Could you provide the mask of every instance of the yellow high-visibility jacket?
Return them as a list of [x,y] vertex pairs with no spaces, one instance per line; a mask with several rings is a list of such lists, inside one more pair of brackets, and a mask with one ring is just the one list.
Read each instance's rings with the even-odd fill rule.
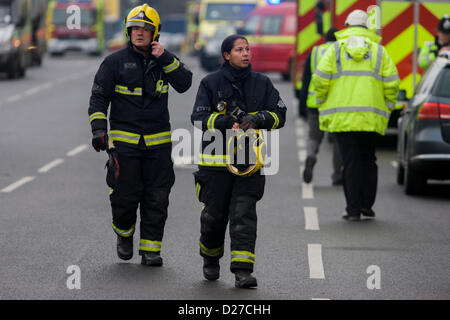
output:
[[380,44],[381,38],[372,31],[361,27],[351,27],[335,33],[337,40],[321,60],[312,77],[319,112],[320,130],[334,132],[362,131],[375,132],[383,135],[387,126],[391,112],[394,107],[398,94],[400,81],[396,67],[384,47]]

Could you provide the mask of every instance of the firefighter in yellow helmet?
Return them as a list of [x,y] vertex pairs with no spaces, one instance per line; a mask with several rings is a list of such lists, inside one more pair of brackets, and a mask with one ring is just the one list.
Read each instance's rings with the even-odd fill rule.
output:
[[[218,279],[220,275],[219,259],[224,255],[224,240],[226,228],[229,220],[231,269],[235,276],[235,286],[241,288],[257,287],[256,278],[251,275],[255,262],[255,249],[257,225],[256,204],[264,195],[265,177],[260,171],[263,156],[261,149],[264,145],[259,129],[279,129],[285,124],[286,107],[268,76],[251,71],[249,42],[242,35],[231,35],[224,39],[221,48],[222,55],[225,61],[220,70],[204,77],[200,83],[190,121],[203,131],[199,168],[194,174],[198,199],[204,204],[200,217],[201,227],[199,246],[200,254],[203,258],[203,276],[208,280],[213,281]],[[235,143],[229,137],[233,130],[237,131]],[[245,156],[247,151],[254,156],[251,162]],[[244,157],[239,157],[239,150],[244,150]]]
[[[137,215],[136,211],[139,205],[141,218],[140,230],[139,253],[142,257],[141,264],[153,266],[162,266],[162,259],[160,253],[169,200],[169,194],[175,180],[171,155],[171,128],[169,120],[168,101],[169,84],[178,92],[183,93],[191,87],[192,74],[176,56],[166,50],[158,41],[161,25],[159,16],[156,10],[146,4],[132,8],[126,19],[126,29],[129,40],[127,47],[110,55],[105,58],[96,74],[93,85],[88,112],[93,135],[92,144],[96,151],[105,150],[109,153],[107,183],[111,187],[110,198],[112,210],[112,227],[117,235],[117,255],[125,261],[133,257],[133,237]],[[110,127],[107,133],[108,118]]]

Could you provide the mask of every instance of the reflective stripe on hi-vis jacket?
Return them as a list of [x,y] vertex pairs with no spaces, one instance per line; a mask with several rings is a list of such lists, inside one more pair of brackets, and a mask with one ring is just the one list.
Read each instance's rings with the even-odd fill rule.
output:
[[161,248],[162,242],[158,241],[154,241],[150,240],[140,239],[140,243],[139,250],[144,251],[156,252],[160,252],[161,250]]
[[92,120],[100,119],[104,119],[106,120],[107,118],[105,114],[101,112],[96,112],[92,114],[91,114],[89,118],[90,122],[94,121]]
[[203,166],[222,167],[226,167],[227,161],[227,156],[225,155],[214,155],[204,154],[200,154],[199,165]]
[[124,230],[117,228],[113,223],[112,225],[113,229],[118,235],[127,238],[125,237],[129,237],[133,236],[135,229],[135,225],[133,225],[130,229],[126,230]]
[[115,92],[121,94],[127,95],[142,96],[142,88],[136,87],[138,88],[134,88],[134,91],[129,90],[128,87],[119,85],[116,85],[115,88]]
[[231,251],[231,262],[242,262],[255,264],[255,256],[253,253],[246,251]]
[[222,245],[221,247],[217,248],[209,249],[204,246],[201,242],[199,242],[200,248],[201,253],[202,253],[205,255],[212,257],[221,257],[223,254],[224,250],[224,246]]
[[180,62],[175,58],[174,57],[174,61],[170,64],[162,68],[163,70],[166,74],[171,72],[175,70],[180,66]]
[[[119,141],[136,145],[140,143],[139,142],[141,135],[139,134],[118,130],[112,130],[108,133],[112,141]],[[166,143],[171,143],[171,131],[166,131],[160,133],[148,135],[143,135],[146,146],[150,147],[151,146],[160,145]]]

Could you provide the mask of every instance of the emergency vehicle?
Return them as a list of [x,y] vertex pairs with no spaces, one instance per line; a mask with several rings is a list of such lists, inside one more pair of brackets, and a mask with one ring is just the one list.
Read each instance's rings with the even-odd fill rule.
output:
[[[62,55],[67,51],[80,51],[95,55],[102,55],[104,48],[104,34],[103,5],[103,1],[81,0],[77,1],[63,0],[51,1],[49,10],[50,18],[48,49],[51,55]],[[79,20],[79,26],[75,25]]]
[[262,72],[280,72],[284,80],[290,80],[295,54],[295,41],[297,17],[297,4],[294,2],[283,2],[278,4],[269,4],[265,6],[258,7],[252,11],[245,21],[243,28],[238,29],[237,33],[245,35],[249,42],[252,55],[251,62],[253,71]]
[[[313,47],[324,42],[325,34],[332,25],[340,30],[345,28],[345,20],[349,13],[356,9],[364,10],[368,12],[371,28],[375,29],[382,37],[382,43],[396,64],[401,79],[399,101],[391,117],[389,128],[396,127],[396,119],[406,104],[404,100],[411,98],[423,72],[419,67],[417,61],[418,49],[427,41],[434,41],[438,22],[445,13],[450,13],[450,4],[448,0],[418,0],[412,1],[378,0],[298,0],[297,21],[296,52],[293,82],[295,94],[299,98],[302,82],[302,76],[306,59]],[[397,132],[394,128],[392,133]]]

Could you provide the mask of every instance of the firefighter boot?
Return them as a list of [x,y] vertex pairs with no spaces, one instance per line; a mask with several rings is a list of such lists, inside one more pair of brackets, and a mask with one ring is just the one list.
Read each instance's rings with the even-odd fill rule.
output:
[[219,260],[215,259],[204,258],[203,261],[204,261],[203,266],[203,272],[204,278],[210,281],[214,281],[218,279],[220,275],[220,267]]
[[246,270],[239,270],[235,272],[235,286],[238,288],[250,288],[255,287],[257,286],[257,282],[256,278],[251,275],[250,271]]
[[117,236],[117,253],[120,259],[125,260],[129,260],[132,258],[133,254],[133,237],[125,237]]
[[146,253],[142,253],[142,257],[141,262],[142,265],[151,266],[162,266],[163,262],[162,258],[159,253],[151,252],[144,252]]

